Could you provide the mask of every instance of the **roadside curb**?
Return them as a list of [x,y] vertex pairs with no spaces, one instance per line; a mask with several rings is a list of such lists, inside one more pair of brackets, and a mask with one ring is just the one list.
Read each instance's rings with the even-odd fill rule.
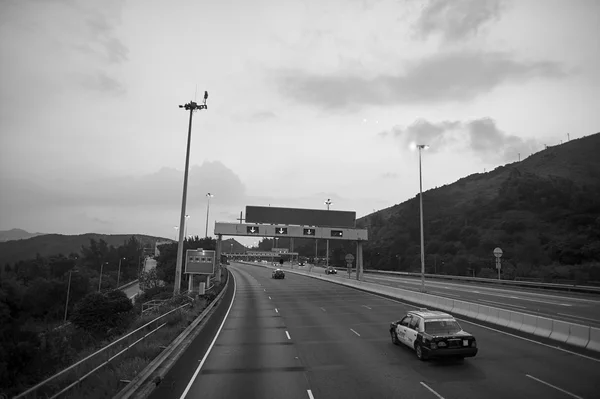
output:
[[227,281],[219,294],[195,320],[179,334],[179,336],[173,340],[169,346],[165,349],[150,362],[147,367],[135,376],[129,384],[113,397],[115,399],[125,399],[132,398],[139,399],[148,397],[157,386],[161,383],[165,376],[189,346],[202,330],[205,324],[221,302],[229,286],[232,276],[231,272],[227,270],[228,275]]

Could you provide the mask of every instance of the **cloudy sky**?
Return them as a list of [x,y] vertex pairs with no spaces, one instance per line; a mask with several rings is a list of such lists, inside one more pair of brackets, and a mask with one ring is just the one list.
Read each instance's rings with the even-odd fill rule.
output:
[[201,97],[208,90],[208,109],[194,113],[191,145],[188,234],[205,234],[207,192],[213,193],[209,222],[234,220],[247,205],[323,208],[325,199],[333,199],[332,209],[355,210],[359,217],[407,200],[419,192],[418,154],[409,148],[412,141],[432,146],[423,157],[423,189],[449,184],[464,176],[516,161],[551,145],[600,131],[599,95],[600,91],[600,3],[596,0],[258,0],[92,1],[78,0],[0,0],[0,230],[22,228],[32,232],[81,233],[141,233],[174,238],[179,221],[189,113],[177,106]]

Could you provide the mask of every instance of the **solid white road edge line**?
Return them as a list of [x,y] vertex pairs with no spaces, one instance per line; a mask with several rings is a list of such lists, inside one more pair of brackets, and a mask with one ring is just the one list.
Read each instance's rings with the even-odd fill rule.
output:
[[275,312],[278,313],[279,313],[277,308],[275,308]]
[[[470,321],[461,318],[455,317],[458,320],[484,328],[490,330],[513,337],[540,345],[567,353],[590,360],[600,363],[600,359],[595,358],[578,353],[565,349],[523,337],[503,331],[489,327]],[[386,297],[373,293],[365,291],[361,291],[363,292],[380,298],[386,299],[390,301],[400,303],[406,306],[413,307],[415,306],[399,300]]]
[[210,353],[216,341],[217,340],[229,314],[235,299],[236,293],[236,289],[237,283],[236,285],[235,277],[233,273],[231,273],[233,278],[234,286],[234,290],[231,302],[223,320],[214,338],[201,361],[198,367],[194,373],[187,386],[180,398],[181,399],[185,398],[194,382],[202,367]]
[[321,307],[320,309],[324,312],[326,312],[325,308]]
[[360,334],[351,328],[349,329],[358,336],[360,337]]
[[364,307],[370,310],[372,310],[372,308],[366,305],[361,305]]
[[526,376],[543,384],[553,388],[574,398],[579,399],[583,399],[583,398],[565,390],[551,384],[532,376],[528,374],[526,374]]
[[420,382],[420,384],[430,391],[432,393],[438,397],[440,399],[444,399],[444,397],[439,394],[438,393],[423,382]]
[[308,390],[307,391],[309,398],[310,399],[314,399],[314,397],[311,390],[310,389]]
[[290,335],[288,331],[285,332],[288,339],[288,340],[292,340],[291,339]]

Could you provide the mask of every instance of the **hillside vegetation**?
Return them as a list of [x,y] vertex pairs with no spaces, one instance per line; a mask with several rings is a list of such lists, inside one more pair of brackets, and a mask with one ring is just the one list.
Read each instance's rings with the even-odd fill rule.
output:
[[[492,250],[498,246],[504,251],[502,269],[504,278],[531,278],[547,280],[567,279],[581,282],[600,281],[600,133],[544,150],[520,162],[502,166],[489,173],[471,175],[452,184],[423,192],[426,272],[491,277],[496,274]],[[365,247],[365,267],[369,268],[406,271],[420,271],[420,243],[419,194],[403,203],[367,216],[358,220],[357,225],[369,228],[369,240]]]
[[[103,241],[109,246],[119,246],[131,238],[132,235],[109,235],[90,233],[89,234],[75,235],[46,234],[26,239],[14,240],[4,242],[0,242],[0,265],[13,264],[18,261],[34,259],[38,256],[45,257],[60,254],[81,254],[81,249],[89,244],[90,240]],[[154,250],[154,245],[157,240],[165,240],[157,237],[142,235],[133,235],[144,247],[150,247]]]

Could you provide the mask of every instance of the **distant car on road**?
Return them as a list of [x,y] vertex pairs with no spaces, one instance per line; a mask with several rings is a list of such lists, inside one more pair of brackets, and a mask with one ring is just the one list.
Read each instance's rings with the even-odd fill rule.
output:
[[283,270],[279,269],[275,269],[277,270],[273,270],[272,274],[272,278],[275,279],[283,279],[285,278],[285,274]]
[[327,267],[325,271],[325,274],[337,274],[337,270],[333,267],[329,266],[331,267]]
[[439,311],[433,311],[422,308],[417,311],[410,311],[400,320],[391,322],[389,331],[393,343],[397,345],[401,343],[414,350],[418,358],[423,361],[430,358],[453,357],[463,359],[467,357],[474,357],[478,352],[476,340],[473,335],[463,330],[458,322],[452,315]]

